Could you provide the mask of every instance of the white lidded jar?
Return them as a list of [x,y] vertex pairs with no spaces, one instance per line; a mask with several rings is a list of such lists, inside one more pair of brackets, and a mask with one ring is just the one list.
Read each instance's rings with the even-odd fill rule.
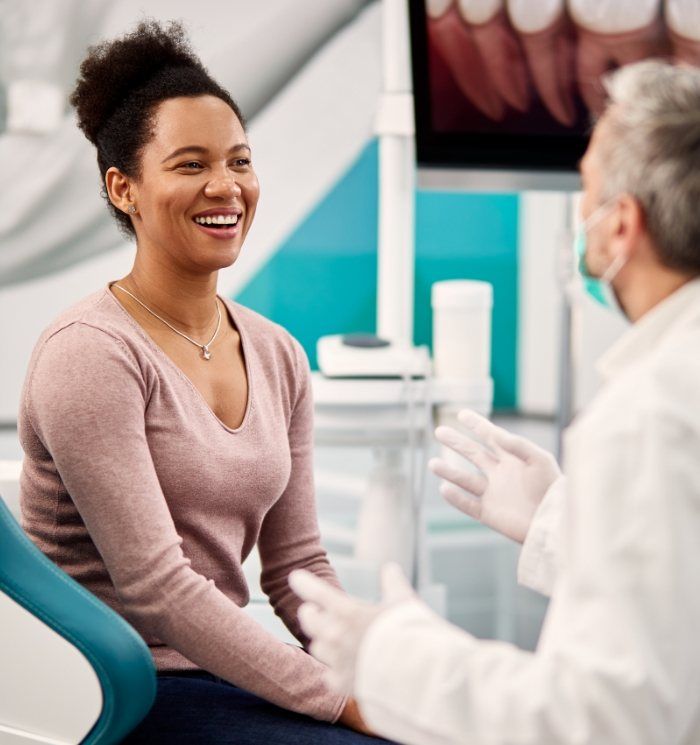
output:
[[490,282],[460,279],[437,282],[432,285],[431,301],[433,316],[433,347],[434,375],[438,378],[455,378],[465,380],[481,380],[490,378],[491,337],[491,321],[493,301],[493,291]]

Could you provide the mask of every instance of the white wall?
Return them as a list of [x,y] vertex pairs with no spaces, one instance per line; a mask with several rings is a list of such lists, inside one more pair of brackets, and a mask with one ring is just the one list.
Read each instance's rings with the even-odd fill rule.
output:
[[0,347],[3,351],[0,355],[0,423],[16,422],[20,393],[31,352],[39,335],[59,313],[91,292],[124,275],[130,270],[134,247],[128,243],[122,248],[82,263],[70,269],[33,282],[10,286],[0,291]]
[[[567,207],[568,196],[562,193],[526,192],[521,196],[519,258],[518,402],[522,411],[532,414],[550,416],[557,412],[559,401],[559,377],[561,358],[563,297],[562,286],[564,279],[573,268],[573,235],[569,220],[575,220],[575,206]],[[578,296],[574,310],[572,345],[574,363],[574,409],[578,410],[592,399],[600,385],[595,365],[599,357],[627,329],[627,324],[615,313],[603,308],[586,296]]]

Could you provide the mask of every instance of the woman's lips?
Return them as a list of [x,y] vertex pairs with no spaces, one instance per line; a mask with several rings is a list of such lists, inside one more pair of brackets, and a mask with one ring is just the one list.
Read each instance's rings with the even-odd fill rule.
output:
[[239,231],[240,222],[230,226],[213,227],[197,223],[193,221],[196,227],[208,235],[221,240],[229,240],[235,237]]

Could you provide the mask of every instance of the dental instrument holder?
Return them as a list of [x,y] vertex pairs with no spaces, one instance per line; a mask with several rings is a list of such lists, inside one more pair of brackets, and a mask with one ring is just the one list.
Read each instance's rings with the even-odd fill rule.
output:
[[[372,449],[374,461],[369,480],[364,489],[359,521],[353,544],[354,557],[379,566],[386,561],[399,561],[424,596],[430,577],[425,525],[422,512],[426,471],[425,461],[433,441],[432,434],[434,409],[459,402],[486,416],[490,415],[494,384],[490,377],[482,380],[439,380],[428,378],[329,378],[315,371],[312,376],[315,411],[315,442],[317,447],[359,447]],[[407,449],[411,460],[406,463],[403,454]],[[401,483],[404,487],[399,501],[398,490]],[[412,518],[410,526],[406,527],[407,516]]]
[[[403,0],[383,0],[382,37],[383,88],[379,101],[375,128],[379,142],[379,190],[377,336],[375,344],[358,344],[341,336],[322,337],[318,343],[319,370],[328,377],[381,378],[399,377],[409,382],[412,378],[425,376],[431,365],[426,348],[413,347],[414,240],[415,146],[407,3]],[[396,469],[396,454],[375,448],[376,465],[373,473],[376,479],[369,487],[371,492],[381,489],[389,472],[395,479],[403,476]],[[408,552],[413,558],[409,568],[414,587],[420,583],[417,554],[419,526],[415,523],[411,531],[413,545]],[[407,501],[416,516],[419,511],[420,496],[415,493],[415,478],[411,478],[403,491],[411,497]],[[372,537],[358,541],[359,553],[372,553]],[[408,549],[396,545],[393,557],[400,561]],[[395,500],[398,481],[394,480],[386,499]],[[410,471],[414,473],[415,447],[408,456],[412,459]],[[415,444],[415,431],[409,433],[409,444]],[[366,499],[367,511],[373,509]]]
[[415,347],[408,344],[391,342],[373,334],[328,335],[319,339],[317,345],[317,355],[319,370],[328,378],[381,378],[424,377],[430,368],[430,357],[426,347]]

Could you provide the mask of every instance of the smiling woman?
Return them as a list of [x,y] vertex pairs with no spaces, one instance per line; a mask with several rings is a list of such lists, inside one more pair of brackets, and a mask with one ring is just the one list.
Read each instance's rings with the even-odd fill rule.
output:
[[25,453],[20,496],[25,531],[52,560],[129,620],[149,643],[159,674],[158,696],[151,712],[126,743],[362,743],[366,736],[354,702],[327,688],[323,667],[301,648],[280,643],[242,611],[249,596],[241,565],[257,543],[262,562],[262,587],[294,636],[306,642],[295,617],[299,602],[287,585],[289,573],[300,566],[337,585],[337,579],[319,542],[312,479],[312,403],[308,363],[299,344],[283,329],[251,311],[216,294],[218,271],[236,262],[255,214],[259,191],[242,114],[231,97],[210,77],[189,46],[181,26],[143,22],[130,34],[90,49],[72,98],[81,128],[95,147],[107,205],[124,231],[137,240],[132,271],[65,311],[40,337],[30,362],[20,407],[20,437]]

